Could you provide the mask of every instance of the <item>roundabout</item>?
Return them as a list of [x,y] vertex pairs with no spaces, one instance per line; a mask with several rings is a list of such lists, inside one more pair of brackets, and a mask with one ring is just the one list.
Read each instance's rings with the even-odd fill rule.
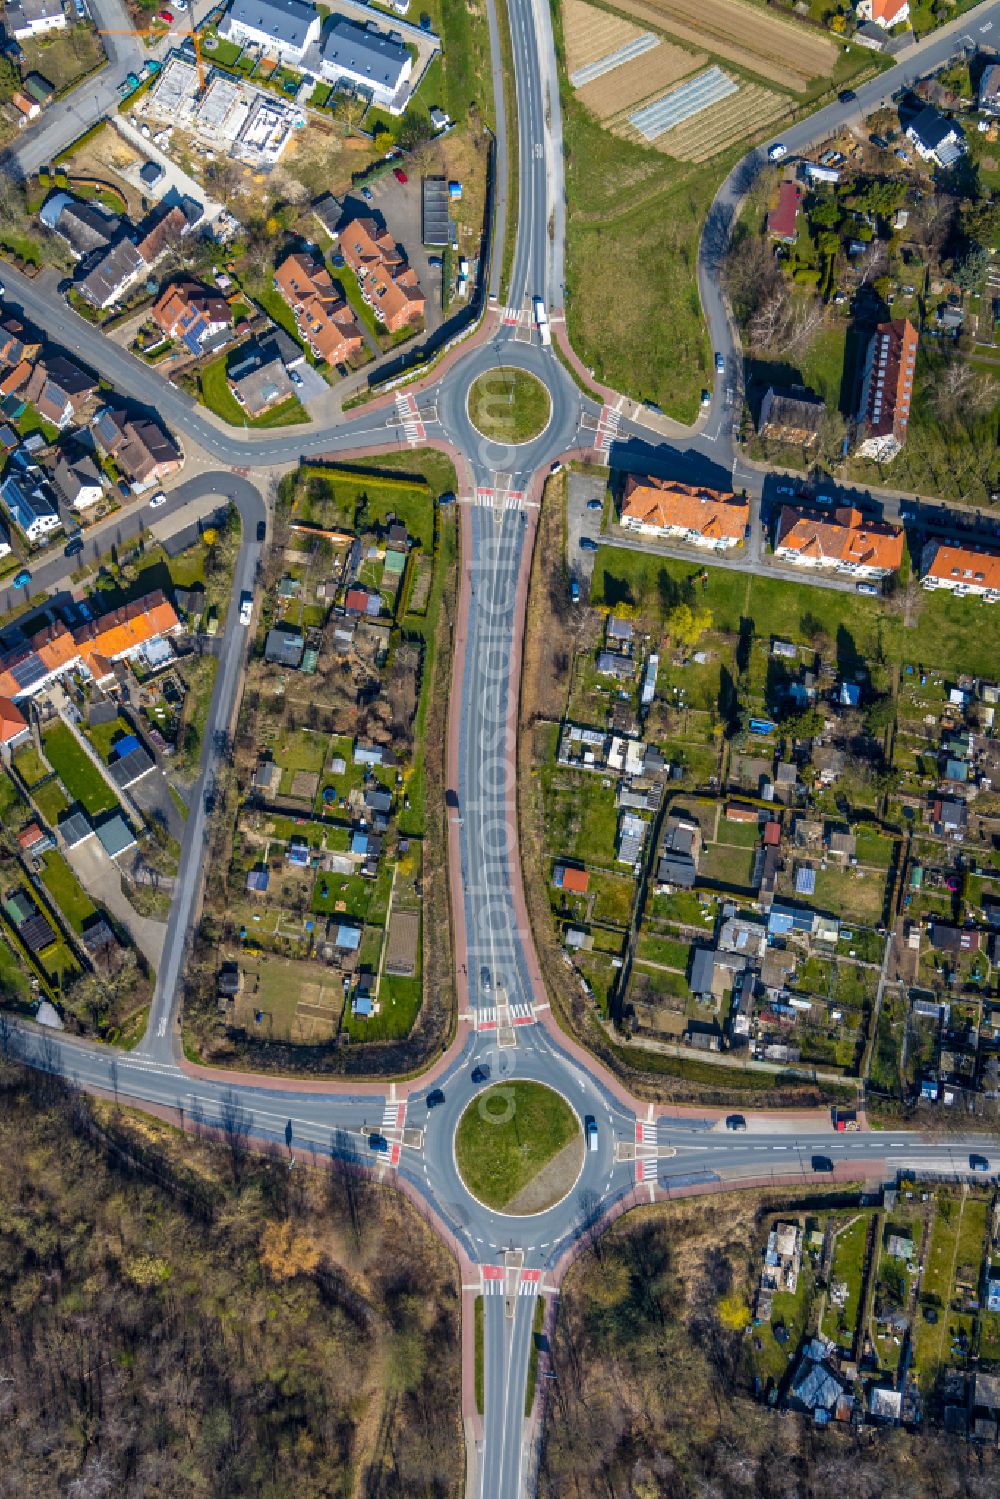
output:
[[577,1183],[584,1163],[584,1141],[580,1118],[562,1094],[542,1083],[524,1079],[498,1083],[476,1094],[463,1112],[456,1129],[454,1143],[456,1166],[464,1187],[480,1204],[507,1216],[526,1216],[542,1213],[564,1199]]
[[472,381],[467,393],[467,415],[473,428],[490,442],[511,446],[519,446],[534,441],[545,432],[552,418],[552,398],[545,384],[536,376],[521,368],[506,364],[485,370]]

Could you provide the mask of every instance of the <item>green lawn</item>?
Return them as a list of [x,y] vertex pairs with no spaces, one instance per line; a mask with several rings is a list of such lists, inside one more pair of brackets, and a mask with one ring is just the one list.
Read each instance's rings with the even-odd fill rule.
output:
[[345,1008],[342,1029],[353,1041],[382,1041],[406,1038],[415,1022],[422,1002],[422,981],[418,978],[412,979],[386,975],[381,981],[379,993],[380,1013],[367,1018],[353,1016],[349,1005]]
[[57,779],[53,778],[32,791],[32,797],[43,817],[50,827],[55,828],[61,815],[68,810],[69,803]]
[[546,845],[554,857],[572,858],[584,863],[598,863],[612,870],[615,866],[617,818],[613,791],[604,788],[600,778],[586,772],[571,772],[561,769],[543,772],[546,783],[545,805]]
[[472,1101],[461,1118],[454,1141],[458,1168],[468,1188],[479,1200],[500,1212],[538,1173],[544,1165],[580,1132],[580,1121],[564,1099],[556,1092],[535,1082],[517,1081],[487,1088]]
[[62,781],[71,799],[80,802],[91,819],[118,808],[117,799],[76,741],[68,726],[60,721],[45,731],[43,741],[46,757]]
[[120,715],[108,723],[98,724],[87,727],[86,732],[88,737],[103,760],[108,762],[112,747],[117,740],[132,733],[130,725]]
[[29,743],[22,746],[14,752],[13,763],[30,791],[35,784],[49,774],[49,768],[33,744]]
[[231,392],[226,379],[227,355],[223,355],[202,367],[199,377],[201,399],[208,408],[232,426],[265,429],[309,422],[310,418],[298,399],[294,395],[257,417],[248,418]]
[[41,872],[42,883],[70,926],[79,934],[85,925],[96,913],[96,908],[81,886],[69,865],[58,851],[52,850],[44,855]]
[[521,370],[506,366],[480,374],[468,391],[468,411],[470,419],[478,431],[494,442],[516,444],[529,441],[540,435],[547,425],[551,414],[551,401],[545,386],[533,376]]
[[860,1215],[850,1226],[842,1229],[837,1238],[831,1271],[831,1281],[845,1282],[848,1288],[848,1294],[843,1310],[828,1306],[821,1329],[844,1349],[850,1347],[860,1312],[863,1270],[869,1220],[868,1216]]

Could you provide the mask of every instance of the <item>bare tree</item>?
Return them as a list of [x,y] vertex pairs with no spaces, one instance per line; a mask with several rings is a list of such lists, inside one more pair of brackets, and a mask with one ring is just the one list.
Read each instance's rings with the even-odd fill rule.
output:
[[248,1143],[252,1121],[252,1116],[241,1104],[237,1095],[231,1090],[224,1095],[220,1111],[220,1125],[230,1158],[230,1163],[234,1185],[238,1188],[241,1182],[248,1151]]

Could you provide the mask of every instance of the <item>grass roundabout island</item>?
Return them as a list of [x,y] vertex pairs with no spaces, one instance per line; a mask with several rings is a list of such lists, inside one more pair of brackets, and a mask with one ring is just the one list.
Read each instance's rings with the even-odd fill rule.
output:
[[490,441],[510,445],[526,443],[540,436],[547,426],[551,415],[551,398],[545,386],[539,379],[523,370],[508,365],[485,371],[473,381],[468,393],[468,415],[473,426]]
[[545,1085],[529,1081],[499,1083],[477,1094],[461,1116],[455,1136],[455,1152],[459,1172],[468,1190],[481,1202],[495,1210],[516,1216],[540,1213],[562,1199],[572,1188],[582,1167],[584,1144],[579,1117],[561,1095]]

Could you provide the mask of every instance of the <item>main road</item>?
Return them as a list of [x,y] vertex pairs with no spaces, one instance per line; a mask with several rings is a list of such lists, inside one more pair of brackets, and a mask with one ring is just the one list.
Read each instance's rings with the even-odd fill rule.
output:
[[[486,1296],[485,1409],[481,1425],[467,1407],[467,1438],[475,1449],[473,1492],[485,1499],[518,1499],[529,1482],[523,1413],[535,1290],[555,1289],[568,1257],[603,1214],[636,1203],[741,1183],[809,1180],[829,1166],[836,1179],[880,1176],[904,1169],[964,1173],[972,1150],[1000,1166],[996,1140],[969,1135],[943,1144],[908,1133],[835,1135],[824,1117],[752,1118],[746,1134],[729,1134],[718,1120],[677,1116],[639,1104],[552,1023],[527,917],[516,841],[516,728],[521,632],[542,475],[554,456],[592,442],[600,407],[583,395],[551,352],[534,341],[524,309],[535,294],[557,308],[564,304],[562,155],[558,81],[549,12],[543,0],[509,0],[518,118],[517,236],[505,318],[490,312],[490,332],[415,396],[429,438],[461,454],[462,581],[449,753],[450,855],[460,1005],[464,1018],[457,1041],[423,1085],[323,1084],[238,1076],[192,1066],[181,1055],[178,1024],[181,978],[199,897],[214,781],[237,705],[247,644],[231,606],[192,811],[186,827],[175,897],[147,1035],[141,1048],[128,1054],[19,1026],[5,1038],[23,1059],[144,1107],[168,1109],[238,1140],[248,1137],[317,1155],[366,1153],[371,1133],[388,1135],[392,1153],[374,1158],[429,1210],[455,1247],[469,1291],[494,1285],[499,1271],[512,1295]],[[374,404],[338,427],[258,434],[224,429],[187,397],[76,316],[44,285],[7,272],[8,295],[31,321],[210,455],[221,470],[194,482],[199,495],[215,492],[238,505],[244,528],[233,597],[256,576],[264,501],[245,475],[320,455],[399,448],[407,439],[393,404]],[[521,1219],[490,1211],[468,1193],[457,1171],[453,1143],[458,1116],[486,1077],[535,1078],[559,1089],[579,1113],[598,1122],[598,1149],[585,1151],[579,1177],[566,1197],[545,1212]],[[540,438],[515,448],[490,443],[470,424],[465,397],[475,375],[500,363],[517,365],[544,380],[553,401],[550,422]],[[714,407],[704,430],[668,445],[644,427],[623,425],[622,443],[696,469],[724,469],[732,463],[732,439],[723,409]],[[702,290],[714,342],[723,348],[728,326],[717,289],[718,248],[757,156],[753,152],[715,207],[702,266]],[[427,1110],[430,1087],[444,1091],[443,1105]]]

